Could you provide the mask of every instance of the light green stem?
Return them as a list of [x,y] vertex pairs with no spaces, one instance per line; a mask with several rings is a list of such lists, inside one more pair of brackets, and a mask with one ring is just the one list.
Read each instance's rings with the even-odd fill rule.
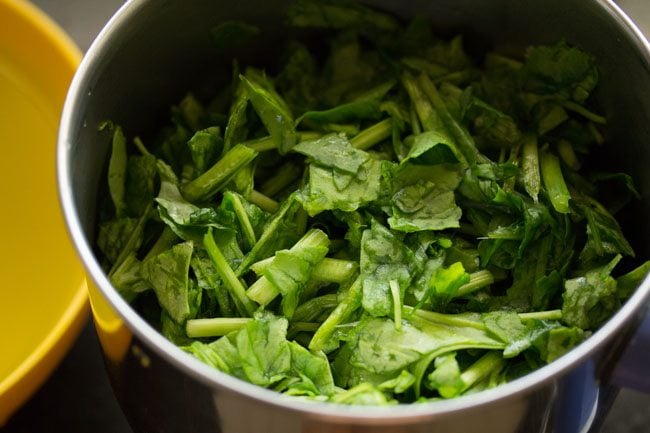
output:
[[225,186],[237,173],[241,169],[246,166],[257,156],[258,152],[248,147],[241,145],[236,145],[230,150],[216,163],[204,173],[195,179],[185,184],[181,188],[182,194],[188,201],[192,202],[204,200],[213,195]]
[[331,313],[315,333],[309,344],[309,349],[313,351],[323,350],[336,329],[336,326],[342,323],[360,306],[361,302],[362,288],[361,279],[357,278],[348,290],[347,294],[345,297]]
[[554,310],[542,311],[535,312],[523,313],[517,314],[521,320],[531,320],[535,319],[540,320],[562,320],[562,311],[558,309]]
[[297,307],[293,316],[292,320],[297,321],[311,321],[313,320],[324,311],[334,308],[338,305],[338,296],[335,294],[329,294],[321,296],[309,300]]
[[186,333],[188,337],[193,338],[215,337],[227,335],[231,332],[236,331],[242,328],[253,319],[251,318],[206,318],[204,319],[191,319],[186,322]]
[[236,194],[232,194],[232,199],[234,207],[235,214],[239,222],[242,229],[243,235],[251,249],[255,244],[257,242],[254,230],[251,223],[238,195]]
[[537,202],[541,184],[539,162],[537,137],[532,134],[528,134],[523,138],[522,155],[522,167],[523,171],[522,176],[525,190],[535,202]]
[[456,297],[461,297],[494,283],[494,276],[490,271],[486,270],[481,270],[470,274],[470,281],[467,283],[459,287],[457,292]]
[[[276,144],[271,136],[266,136],[264,137],[247,141],[242,144],[258,152],[273,150],[277,148]],[[315,139],[320,138],[321,134],[317,132],[311,131],[304,131],[302,132],[297,132],[298,141],[306,141]]]
[[266,306],[267,305],[280,294],[270,281],[266,277],[262,276],[255,281],[249,288],[246,293],[246,296],[257,303],[262,306]]
[[[358,263],[353,261],[326,257],[321,262],[316,265],[311,274],[311,278],[318,281],[336,283],[341,283],[352,277],[358,268]],[[275,258],[273,256],[251,265],[251,269],[258,275],[262,275]]]
[[574,112],[595,123],[602,124],[606,124],[606,119],[602,116],[592,112],[588,110],[583,106],[573,101],[568,100],[562,101],[562,105],[567,109]]
[[504,363],[502,355],[499,351],[491,351],[480,358],[459,376],[464,385],[463,392],[495,370],[499,370],[503,367]]
[[350,140],[353,147],[363,150],[366,150],[383,141],[390,137],[391,137],[393,126],[392,118],[388,118],[362,131]]
[[271,197],[280,192],[285,188],[298,179],[302,173],[300,168],[295,164],[288,162],[278,168],[276,173],[262,184],[259,191],[266,196]]
[[143,259],[144,261],[151,257],[155,256],[160,253],[170,248],[178,238],[176,234],[173,232],[169,226],[165,225],[165,226],[161,234],[157,240]]
[[[266,277],[262,276],[252,285],[246,293],[248,297],[263,306],[267,305],[276,297],[281,294]],[[307,249],[323,245],[329,245],[329,240],[325,234],[321,231],[316,229],[312,229],[303,236],[289,251],[296,251],[307,248]],[[273,263],[267,259],[264,261],[265,265],[264,271]],[[260,267],[258,264],[258,271]]]
[[246,296],[246,290],[242,283],[238,278],[226,260],[213,238],[211,228],[204,237],[204,245],[208,254],[221,278],[224,284],[231,294],[236,302],[241,314],[244,316],[252,316],[257,308],[253,302]]
[[270,213],[274,213],[278,210],[279,206],[278,202],[263,194],[255,190],[252,190],[249,198],[251,203],[255,204],[263,210]]
[[560,164],[559,158],[547,150],[541,152],[541,173],[543,182],[552,205],[555,210],[560,213],[569,213],[570,209],[569,205],[569,201],[571,197],[563,176]]

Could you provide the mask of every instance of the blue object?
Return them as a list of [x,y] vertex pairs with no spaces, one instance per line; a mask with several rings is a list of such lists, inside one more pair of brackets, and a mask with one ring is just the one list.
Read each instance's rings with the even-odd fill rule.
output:
[[559,385],[556,407],[557,411],[555,415],[554,423],[555,427],[553,430],[556,433],[578,433],[586,431],[591,425],[596,414],[597,404],[599,392],[599,388],[595,378],[595,361],[590,358],[586,363],[572,371],[566,377],[562,379]]
[[640,326],[626,348],[613,373],[611,381],[616,386],[634,389],[646,393],[650,393],[650,314],[646,314]]

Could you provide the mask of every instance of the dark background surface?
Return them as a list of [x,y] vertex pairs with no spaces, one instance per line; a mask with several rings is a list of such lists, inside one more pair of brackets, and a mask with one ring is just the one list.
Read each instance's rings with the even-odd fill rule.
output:
[[[44,385],[23,408],[19,410],[2,430],[3,433],[22,433],[59,432],[128,433],[132,432],[114,397],[104,369],[100,348],[92,323],[88,321],[80,336],[58,368]],[[122,0],[35,0],[33,1],[62,26],[84,52],[104,24],[123,2]],[[650,433],[650,396],[623,389],[616,400],[606,420],[601,433]],[[642,29],[650,35],[650,0],[620,0],[620,4],[636,19]]]

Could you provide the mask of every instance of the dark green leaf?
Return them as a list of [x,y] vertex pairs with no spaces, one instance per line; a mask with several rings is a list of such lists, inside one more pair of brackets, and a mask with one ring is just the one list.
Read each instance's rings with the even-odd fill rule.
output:
[[123,216],[126,211],[125,195],[125,191],[127,171],[127,160],[126,139],[120,126],[115,126],[112,141],[112,147],[108,170],[108,183],[109,191],[115,210],[116,216],[119,218]]
[[620,299],[626,299],[631,296],[645,278],[650,270],[650,261],[647,261],[628,273],[621,276],[616,279],[617,283],[617,293]]
[[285,102],[278,99],[277,94],[272,93],[259,84],[251,81],[243,75],[239,75],[250,101],[272,138],[279,152],[282,154],[289,152],[296,143],[297,139],[297,135],[294,128],[294,122],[291,114],[287,111]]
[[532,90],[542,93],[556,93],[581,103],[586,100],[598,81],[598,74],[595,57],[569,45],[563,41],[553,46],[543,46],[531,47],[527,50],[524,70],[525,74],[526,86]]
[[[118,257],[126,246],[138,223],[138,220],[134,218],[123,218],[105,222],[100,224],[97,240],[97,245],[102,252],[111,263],[115,263]],[[141,237],[139,241],[134,249],[139,247],[141,241]]]
[[128,300],[133,300],[138,294],[147,290],[151,287],[142,279],[141,270],[142,263],[135,257],[135,254],[130,253],[123,262],[119,264],[110,277],[111,284],[117,289],[120,294]]
[[291,25],[299,27],[309,27],[341,29],[346,28],[393,32],[400,28],[395,18],[391,16],[366,7],[357,3],[333,0],[320,1],[312,0],[297,0],[288,11],[288,20]]
[[221,154],[223,147],[223,140],[220,133],[220,128],[216,127],[211,127],[206,129],[197,131],[188,142],[195,171],[195,178],[203,173],[216,162],[217,157]]
[[155,292],[161,306],[174,321],[181,324],[190,316],[189,293],[188,294],[190,260],[193,252],[193,246],[192,242],[186,242],[174,246],[170,249],[144,261],[141,270],[142,277]]
[[259,28],[248,23],[240,21],[225,21],[210,29],[210,36],[213,44],[218,51],[223,52],[238,48],[259,34],[260,32]]
[[147,207],[151,204],[155,196],[155,189],[157,185],[157,165],[155,156],[149,155],[138,156],[134,155],[129,157],[128,161],[126,186],[125,195],[125,202],[128,215],[132,217],[138,217],[142,215]]

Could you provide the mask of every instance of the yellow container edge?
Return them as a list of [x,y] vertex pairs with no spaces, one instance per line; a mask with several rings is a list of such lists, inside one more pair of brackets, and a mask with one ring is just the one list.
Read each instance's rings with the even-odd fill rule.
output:
[[[4,425],[12,414],[37,390],[62,359],[79,333],[88,316],[88,301],[86,285],[84,281],[79,286],[73,299],[64,312],[56,325],[22,364],[0,383],[0,428]],[[8,8],[15,16],[20,16],[32,24],[36,30],[44,34],[54,45],[64,61],[70,66],[72,76],[80,62],[82,55],[74,42],[66,35],[64,31],[45,14],[35,6],[25,0],[1,0],[0,6]]]

